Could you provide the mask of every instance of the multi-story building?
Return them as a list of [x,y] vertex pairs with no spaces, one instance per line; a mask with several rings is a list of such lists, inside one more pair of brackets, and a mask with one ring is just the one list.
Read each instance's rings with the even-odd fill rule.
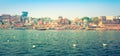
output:
[[9,28],[10,24],[10,17],[12,17],[8,14],[4,14],[1,16],[3,24],[2,22],[3,25],[3,28]]
[[22,12],[21,21],[22,23],[26,23],[25,22],[28,18],[28,12],[24,11]]
[[114,16],[116,17],[112,20],[116,23],[114,24],[120,24],[120,16]]
[[0,17],[2,18],[2,22],[6,23],[4,24],[9,24],[10,20],[10,18],[11,16],[7,14],[4,14]]
[[111,20],[115,19],[115,16],[106,16],[106,20]]
[[0,21],[2,19],[0,15]]
[[22,15],[16,15],[13,17],[15,17],[14,21],[15,19],[15,22],[20,22],[21,16]]
[[34,23],[34,18],[30,17],[28,19],[28,23],[29,25],[33,25]]
[[119,20],[120,17],[118,16],[100,16],[99,18],[102,23],[105,24],[119,24],[120,22],[120,18]]
[[0,15],[0,24],[2,24],[2,17]]
[[43,25],[44,23],[43,19],[41,19],[38,21],[38,25]]
[[114,16],[106,16],[106,23],[104,24],[113,24],[114,23],[113,18],[114,20]]
[[[113,29],[111,28],[116,27],[120,24],[120,17],[119,16],[103,16],[105,17],[100,17],[101,21],[100,19],[99,26],[100,26],[108,28],[109,28]],[[106,19],[104,18],[106,17]],[[104,19],[104,20],[103,21],[103,19]]]
[[10,19],[10,23],[13,24],[19,22],[20,22],[20,20],[21,16],[19,15],[13,15],[15,16],[11,16]]
[[106,21],[106,16],[101,16],[97,18],[99,18],[99,22],[100,21],[104,24]]

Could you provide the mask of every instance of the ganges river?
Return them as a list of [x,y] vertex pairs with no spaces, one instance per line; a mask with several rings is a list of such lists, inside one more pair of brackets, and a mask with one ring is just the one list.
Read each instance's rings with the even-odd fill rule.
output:
[[92,30],[86,31],[88,30],[47,30],[43,31],[35,30],[0,30],[0,56],[120,56],[120,31],[98,31]]

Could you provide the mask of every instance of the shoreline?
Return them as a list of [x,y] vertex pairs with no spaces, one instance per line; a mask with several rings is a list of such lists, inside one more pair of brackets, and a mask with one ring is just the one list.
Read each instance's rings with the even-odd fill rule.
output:
[[0,29],[1,30],[31,30],[44,31],[55,31],[53,30],[58,31],[120,31],[120,29],[95,29],[91,28],[93,29],[64,29],[60,30],[62,29],[58,30],[56,29],[52,30],[48,29],[43,30],[35,29]]

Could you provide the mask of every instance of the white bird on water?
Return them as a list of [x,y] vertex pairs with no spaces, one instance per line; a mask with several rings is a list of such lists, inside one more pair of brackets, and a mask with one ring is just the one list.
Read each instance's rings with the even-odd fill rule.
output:
[[35,48],[37,46],[34,45],[31,47]]
[[74,44],[73,43],[73,47],[76,47],[78,45]]
[[106,47],[108,45],[104,43],[103,42],[103,47]]

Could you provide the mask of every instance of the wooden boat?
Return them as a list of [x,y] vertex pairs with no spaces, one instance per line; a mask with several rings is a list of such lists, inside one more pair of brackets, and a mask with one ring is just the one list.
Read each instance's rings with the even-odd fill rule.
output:
[[45,28],[37,28],[37,30],[48,30]]

